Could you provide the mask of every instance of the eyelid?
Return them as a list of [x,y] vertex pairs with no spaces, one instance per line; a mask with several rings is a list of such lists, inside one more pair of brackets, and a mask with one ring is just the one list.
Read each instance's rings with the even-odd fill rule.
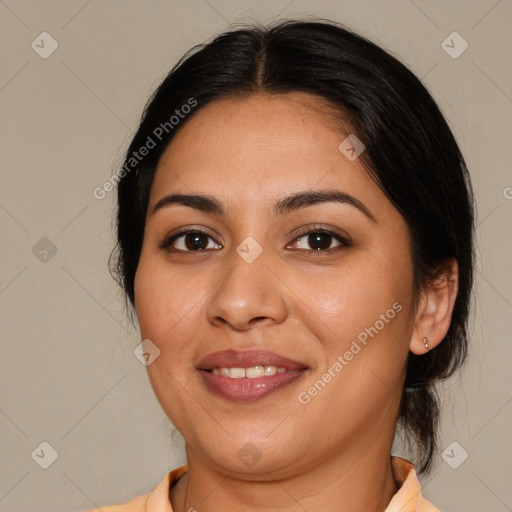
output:
[[[331,255],[353,246],[353,242],[349,235],[344,232],[341,234],[338,229],[331,229],[318,225],[303,227],[302,232],[296,233],[292,242],[286,246],[292,251],[299,254],[305,254],[316,257]],[[314,249],[294,248],[289,245],[296,243],[305,236],[320,233],[329,235],[337,241],[338,245],[337,246],[322,250]]]
[[[341,248],[351,247],[353,243],[349,235],[345,232],[336,228],[316,223],[311,225],[303,226],[297,230],[292,231],[288,236],[293,236],[292,244],[304,236],[317,233],[324,233],[330,235],[338,241],[340,245],[330,249],[321,250],[295,249],[297,251],[304,252],[308,252],[316,254],[335,252]],[[187,251],[170,247],[173,241],[182,236],[192,233],[200,233],[210,238],[215,244],[220,245],[220,249],[224,247],[223,243],[217,240],[217,235],[213,235],[211,231],[207,228],[194,225],[182,226],[173,232],[164,237],[163,241],[158,244],[159,247],[171,251],[185,253],[203,252],[210,251],[211,249],[199,251]],[[290,244],[285,247],[288,248]]]
[[302,236],[309,234],[312,234],[320,232],[329,234],[343,241],[348,244],[352,244],[352,240],[348,233],[340,229],[333,226],[322,224],[317,223],[303,226],[297,230],[292,231],[289,235],[295,241]]
[[162,241],[158,243],[159,248],[163,249],[172,250],[183,253],[188,252],[206,252],[204,251],[182,251],[184,250],[169,248],[174,240],[184,235],[192,233],[199,233],[209,237],[219,246],[223,247],[223,243],[217,240],[217,235],[212,234],[212,231],[204,227],[200,227],[196,225],[191,225],[187,226],[182,226],[178,228],[164,237]]

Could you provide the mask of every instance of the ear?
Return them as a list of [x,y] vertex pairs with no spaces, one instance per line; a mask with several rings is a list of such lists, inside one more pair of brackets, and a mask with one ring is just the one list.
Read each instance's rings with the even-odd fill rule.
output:
[[[412,338],[410,344],[410,351],[415,354],[420,355],[425,353],[439,344],[444,338],[450,326],[452,314],[458,290],[458,265],[456,259],[450,259],[445,262],[443,271],[436,279],[427,284],[421,293],[415,319],[415,324]],[[424,342],[424,338],[427,338],[428,348]]]

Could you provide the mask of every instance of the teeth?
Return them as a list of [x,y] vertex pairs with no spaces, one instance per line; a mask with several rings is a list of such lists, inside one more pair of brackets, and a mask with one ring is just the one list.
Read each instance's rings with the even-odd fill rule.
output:
[[271,376],[277,373],[286,373],[286,368],[270,365],[268,366],[257,366],[246,368],[229,368],[225,367],[217,368],[213,368],[212,371],[214,374],[235,379],[245,378],[243,377],[252,378],[256,378],[266,376]]
[[266,366],[265,369],[265,374],[266,376],[270,376],[276,374],[278,370],[276,366]]
[[252,367],[245,369],[245,376],[249,378],[254,378],[261,377],[265,375],[265,367],[263,366],[254,366],[256,367]]
[[229,373],[229,377],[236,379],[244,378],[246,376],[244,368],[228,368],[230,369],[226,369]]

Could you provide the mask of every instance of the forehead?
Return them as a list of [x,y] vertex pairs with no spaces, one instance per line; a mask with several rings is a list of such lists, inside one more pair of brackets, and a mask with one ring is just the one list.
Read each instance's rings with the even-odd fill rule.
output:
[[359,158],[351,162],[338,147],[351,132],[341,113],[336,114],[323,100],[306,93],[291,93],[284,95],[268,95],[258,94],[237,98],[217,100],[199,109],[177,133],[162,156],[155,176],[150,203],[154,204],[160,195],[175,190],[185,193],[198,192],[214,194],[229,201],[270,201],[283,193],[316,188],[337,188],[356,195],[368,196],[372,194],[386,198],[368,175]]
[[[212,156],[212,151],[217,155],[238,154],[251,149],[255,145],[266,146],[274,152],[280,151],[300,150],[306,142],[312,150],[323,138],[329,144],[325,137],[329,133],[335,142],[342,136],[340,132],[341,116],[336,117],[331,106],[330,110],[325,102],[315,96],[304,93],[290,93],[277,95],[257,94],[216,100],[199,109],[175,136],[166,152],[172,154],[177,146],[189,145],[201,154],[205,152]],[[266,157],[263,152],[260,157]]]

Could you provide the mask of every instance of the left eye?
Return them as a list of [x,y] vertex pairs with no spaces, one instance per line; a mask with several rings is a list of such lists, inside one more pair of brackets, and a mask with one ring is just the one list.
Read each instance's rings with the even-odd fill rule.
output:
[[176,235],[166,244],[172,247],[173,250],[184,251],[198,251],[221,248],[221,246],[214,241],[209,235],[199,231],[192,232],[188,232]]
[[324,231],[316,231],[318,232],[313,232],[302,235],[295,240],[296,248],[303,250],[316,251],[325,251],[339,247],[348,245],[346,240],[338,235]]

